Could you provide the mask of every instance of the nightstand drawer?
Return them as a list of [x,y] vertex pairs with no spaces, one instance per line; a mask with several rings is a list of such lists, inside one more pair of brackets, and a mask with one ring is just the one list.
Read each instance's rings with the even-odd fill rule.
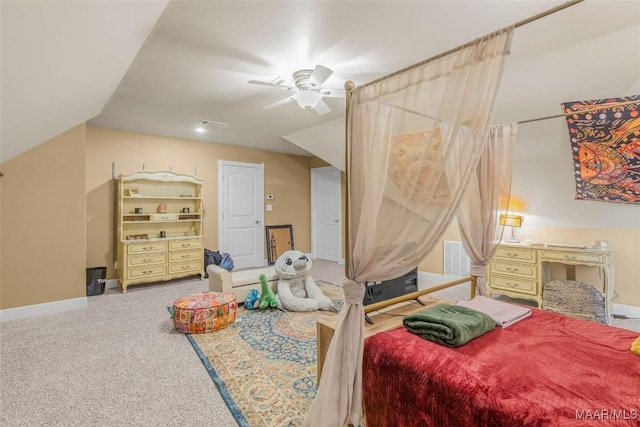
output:
[[166,252],[156,252],[153,253],[134,255],[127,257],[127,262],[128,266],[132,267],[144,265],[157,264],[164,264],[166,261]]
[[176,262],[181,261],[196,260],[200,261],[203,255],[202,251],[198,250],[180,250],[182,251],[169,252],[169,262]]
[[502,289],[532,295],[537,295],[537,282],[535,281],[525,280],[513,277],[492,276],[490,280],[490,287],[493,289]]
[[497,261],[493,261],[490,265],[491,274],[496,274],[509,275],[516,276],[520,278],[536,280],[537,276],[537,265],[533,264],[526,264],[512,263]]
[[499,247],[494,255],[493,259],[502,259],[526,263],[536,263],[536,252],[534,249],[526,248]]

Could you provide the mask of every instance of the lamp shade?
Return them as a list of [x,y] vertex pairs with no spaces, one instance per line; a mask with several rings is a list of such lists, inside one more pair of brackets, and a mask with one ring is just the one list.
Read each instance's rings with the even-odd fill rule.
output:
[[500,210],[512,212],[524,212],[524,204],[521,198],[515,197],[510,197],[502,196],[500,199]]
[[518,215],[515,215],[501,214],[499,218],[500,224],[502,225],[514,227],[521,227],[523,219],[523,217]]
[[299,104],[299,106],[305,109],[313,109],[322,98],[322,94],[316,91],[310,90],[300,90],[293,95],[293,99]]

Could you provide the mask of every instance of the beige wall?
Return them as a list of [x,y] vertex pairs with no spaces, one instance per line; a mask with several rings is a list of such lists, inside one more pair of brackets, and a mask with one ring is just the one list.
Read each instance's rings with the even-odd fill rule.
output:
[[[616,303],[640,307],[640,263],[637,256],[640,252],[640,229],[636,228],[623,229],[601,228],[570,228],[548,227],[536,227],[529,229],[526,233],[518,232],[517,236],[520,241],[524,239],[533,239],[542,242],[565,243],[591,245],[597,240],[608,240],[609,246],[613,251],[615,271],[614,285],[617,296],[612,302]],[[439,274],[443,274],[443,242],[440,242],[424,261],[420,265],[420,270]],[[597,285],[603,283],[598,269],[589,267],[578,267],[576,271],[576,278]],[[444,235],[443,240],[461,241],[457,223],[454,221]],[[561,278],[562,271],[552,270],[553,278]]]
[[[80,125],[45,143],[2,164],[3,177],[0,186],[0,227],[2,234],[0,249],[0,308],[4,309],[85,296],[85,267],[108,266],[108,278],[115,278],[113,266],[113,200],[112,163],[116,163],[116,174],[127,173],[142,169],[155,170],[173,169],[180,172],[197,173],[205,182],[205,246],[217,250],[217,159],[265,164],[265,194],[275,194],[274,211],[264,213],[266,225],[293,223],[296,248],[306,252],[310,251],[310,168],[327,166],[321,159],[272,153],[259,150],[148,135]],[[640,249],[640,229],[631,221],[628,228],[621,228],[618,220],[611,226],[590,226],[574,227],[537,225],[527,217],[527,226],[518,231],[519,239],[530,238],[542,241],[591,244],[594,240],[608,240],[615,257],[617,303],[640,307],[640,264],[636,261]],[[441,241],[419,267],[424,271],[442,274],[443,246]],[[619,207],[600,203],[601,212],[624,209],[635,215],[637,207]],[[460,240],[455,221],[444,235],[443,240]],[[558,212],[559,202],[554,200],[552,210],[542,206],[545,212]],[[553,192],[544,192],[544,199],[555,197]],[[530,191],[530,202],[535,202],[535,191]]]
[[2,164],[1,227],[0,290],[0,308],[5,309],[86,296],[85,266],[86,262],[86,235],[85,169],[86,129],[82,124]]
[[307,253],[310,249],[310,157],[297,156],[182,139],[169,138],[103,128],[87,127],[86,185],[87,203],[87,266],[108,266],[107,278],[115,278],[113,255],[113,217],[114,195],[111,164],[115,164],[115,175],[128,174],[143,169],[152,171],[172,169],[177,172],[192,173],[197,172],[197,176],[204,180],[203,191],[205,248],[218,250],[218,190],[218,175],[217,164],[219,159],[223,160],[265,164],[265,194],[275,195],[275,200],[268,202],[273,205],[273,210],[265,213],[265,225],[293,224],[295,248]]

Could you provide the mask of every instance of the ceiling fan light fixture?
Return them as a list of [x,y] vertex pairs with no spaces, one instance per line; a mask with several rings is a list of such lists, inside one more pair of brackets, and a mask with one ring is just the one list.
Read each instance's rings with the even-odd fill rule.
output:
[[316,91],[310,90],[301,90],[293,94],[293,99],[297,102],[300,107],[307,110],[315,108],[318,103],[322,98],[322,94]]

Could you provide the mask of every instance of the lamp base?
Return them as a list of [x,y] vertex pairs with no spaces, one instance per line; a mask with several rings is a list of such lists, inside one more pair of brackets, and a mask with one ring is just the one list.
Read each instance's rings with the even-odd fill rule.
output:
[[521,243],[517,239],[515,235],[515,227],[512,226],[511,229],[511,235],[509,239],[505,240],[505,243]]

